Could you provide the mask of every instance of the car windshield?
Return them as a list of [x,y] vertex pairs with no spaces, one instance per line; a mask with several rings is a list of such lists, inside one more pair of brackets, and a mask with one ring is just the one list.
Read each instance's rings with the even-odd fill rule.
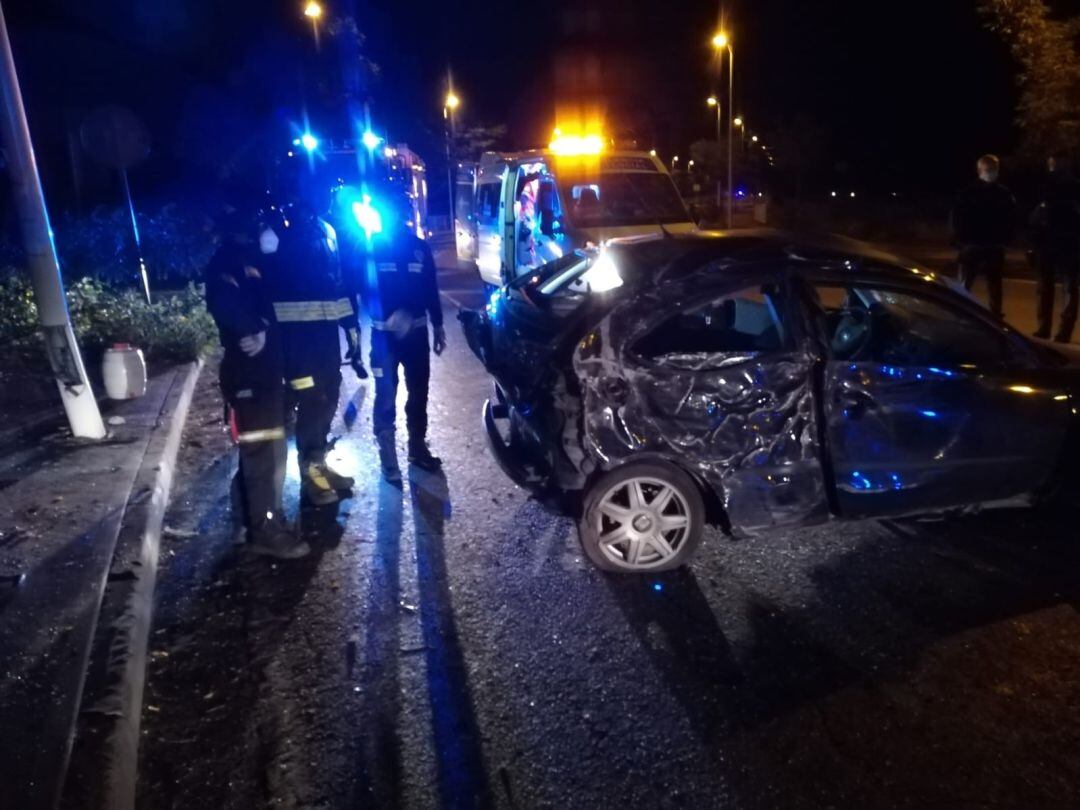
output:
[[689,216],[670,177],[662,173],[622,172],[618,173],[602,173],[592,178],[571,178],[560,183],[560,190],[569,223],[578,228],[617,227],[650,224],[665,224],[689,221]]

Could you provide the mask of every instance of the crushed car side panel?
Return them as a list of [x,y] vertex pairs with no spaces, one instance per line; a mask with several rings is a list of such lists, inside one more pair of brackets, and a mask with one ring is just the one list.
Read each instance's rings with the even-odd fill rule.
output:
[[[586,452],[604,470],[618,465],[633,454],[656,454],[694,473],[720,493],[731,525],[750,532],[774,526],[819,522],[829,515],[817,430],[812,361],[797,349],[781,353],[740,352],[685,354],[655,363],[645,362],[631,351],[635,338],[647,330],[650,316],[670,305],[671,297],[650,293],[617,308],[579,341],[572,361],[582,392],[582,442]],[[682,293],[689,299],[696,293],[689,285]]]

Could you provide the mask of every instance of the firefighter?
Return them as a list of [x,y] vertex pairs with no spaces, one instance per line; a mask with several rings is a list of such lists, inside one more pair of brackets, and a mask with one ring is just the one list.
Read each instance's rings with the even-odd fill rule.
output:
[[257,217],[245,214],[242,208],[232,208],[219,222],[221,241],[205,272],[207,306],[218,327],[224,354],[220,369],[220,382],[239,449],[239,466],[233,481],[234,505],[252,551],[283,559],[301,558],[309,552],[307,544],[299,540],[284,519],[282,503],[286,459],[285,416],[281,344],[254,240]]
[[[367,217],[358,217],[366,230],[358,232],[354,245],[355,260],[349,274],[357,280],[354,292],[358,294],[372,323],[370,363],[375,389],[373,425],[384,480],[400,484],[402,477],[397,456],[395,438],[396,400],[399,368],[403,369],[408,396],[405,408],[408,433],[408,461],[423,470],[434,471],[441,467],[441,460],[432,454],[427,444],[427,406],[430,371],[429,320],[433,330],[435,354],[440,356],[446,345],[434,260],[430,247],[413,231],[412,210],[408,200],[392,190],[383,189],[374,203],[366,195],[360,205],[371,210]],[[383,210],[373,209],[381,203]]]
[[[339,402],[341,354],[339,329],[344,329],[352,356],[359,339],[356,316],[343,286],[335,230],[320,217],[316,207],[301,194],[294,194],[292,201],[281,208],[277,223],[267,226],[260,235],[260,250],[271,259],[270,286],[274,312],[282,335],[286,387],[296,407],[296,444],[304,498],[313,505],[324,506],[338,502],[341,493],[352,489],[354,480],[329,468],[326,458],[330,426]],[[353,366],[361,377],[367,376],[356,361]]]

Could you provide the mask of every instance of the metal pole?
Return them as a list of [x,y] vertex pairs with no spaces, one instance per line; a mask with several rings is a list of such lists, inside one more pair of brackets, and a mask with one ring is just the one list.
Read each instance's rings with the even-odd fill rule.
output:
[[727,202],[727,229],[733,228],[733,200],[734,196],[733,179],[734,174],[733,167],[734,163],[733,152],[733,135],[734,97],[734,64],[733,47],[728,43],[729,59],[728,127],[727,160],[727,169],[728,173],[727,180],[728,191]]
[[456,234],[454,181],[453,180],[454,174],[451,150],[451,142],[454,129],[453,122],[453,111],[444,105],[444,119],[446,123],[446,155],[447,165],[449,228],[452,234]]
[[0,123],[13,192],[48,358],[73,435],[77,437],[99,439],[106,434],[99,410],[86,374],[69,316],[58,262],[20,89],[4,14],[0,7],[0,49],[3,62],[0,75],[0,91],[3,107]]
[[722,159],[722,151],[723,147],[722,134],[722,97],[719,91],[716,95],[716,129],[717,147],[718,169],[716,175],[716,199],[718,210],[717,215],[719,216],[719,210],[723,204],[723,192],[722,169],[719,168],[719,163]]
[[133,234],[140,273],[148,305],[152,303],[149,285],[147,268],[143,256],[141,245],[141,240],[126,168],[121,170],[122,181],[133,229]]

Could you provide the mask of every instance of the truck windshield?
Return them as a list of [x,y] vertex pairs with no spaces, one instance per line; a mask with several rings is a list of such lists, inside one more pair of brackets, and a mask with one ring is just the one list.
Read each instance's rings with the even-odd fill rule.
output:
[[597,228],[687,222],[690,218],[670,177],[660,173],[603,173],[591,178],[569,178],[559,184],[567,218],[572,226],[579,228]]

